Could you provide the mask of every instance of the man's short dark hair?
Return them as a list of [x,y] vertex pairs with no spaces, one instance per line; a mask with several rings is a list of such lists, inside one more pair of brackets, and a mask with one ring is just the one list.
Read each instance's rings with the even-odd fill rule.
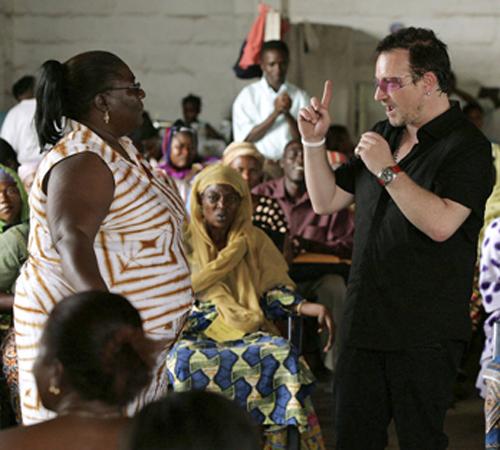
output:
[[29,91],[34,92],[35,82],[35,76],[27,75],[22,77],[14,83],[12,89],[12,93],[14,97],[18,100],[22,95]]
[[193,104],[199,110],[201,110],[202,102],[200,97],[193,94],[188,94],[187,96],[182,99],[182,106],[183,106],[189,103]]
[[280,52],[287,57],[288,60],[289,56],[289,49],[287,45],[284,41],[278,40],[271,40],[263,43],[260,54],[261,59],[267,51],[278,51]]
[[400,30],[385,37],[378,45],[376,49],[376,55],[398,49],[407,49],[409,52],[409,60],[414,82],[421,78],[426,72],[433,72],[437,77],[440,90],[445,93],[449,93],[451,86],[450,82],[451,78],[451,67],[446,45],[442,41],[438,39],[433,31],[429,29],[409,27]]
[[297,144],[301,147],[303,148],[303,145],[301,139],[300,139],[296,138],[298,139],[293,139],[288,142],[287,143],[284,148],[283,150],[284,154],[290,146]]

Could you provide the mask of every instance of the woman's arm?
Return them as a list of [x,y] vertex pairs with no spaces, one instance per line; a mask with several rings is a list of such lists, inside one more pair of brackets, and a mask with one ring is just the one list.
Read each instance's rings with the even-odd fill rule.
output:
[[114,179],[109,169],[98,156],[90,152],[86,152],[67,158],[55,166],[47,176],[46,184],[47,198],[47,218],[52,241],[61,258],[64,275],[75,291],[93,290],[108,290],[100,273],[93,246],[95,238],[101,224],[108,213],[114,195]]
[[317,318],[318,326],[318,333],[322,333],[325,329],[328,333],[328,339],[323,351],[326,352],[330,350],[333,344],[334,340],[335,329],[333,319],[330,310],[323,305],[304,300],[304,301],[294,306],[296,314],[301,316]]

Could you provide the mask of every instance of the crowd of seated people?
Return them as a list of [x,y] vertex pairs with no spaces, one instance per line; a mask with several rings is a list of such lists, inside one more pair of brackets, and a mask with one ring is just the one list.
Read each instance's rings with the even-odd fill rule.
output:
[[[305,184],[303,150],[295,122],[298,109],[308,101],[308,95],[286,81],[289,51],[282,43],[272,42],[263,48],[263,79],[242,92],[233,105],[235,142],[211,152],[207,140],[225,138],[200,118],[201,98],[191,94],[181,100],[183,118],[164,130],[158,130],[140,104],[145,95],[125,63],[107,52],[90,52],[71,59],[66,70],[80,66],[90,70],[105,62],[103,80],[67,80],[72,97],[63,99],[64,108],[55,115],[48,104],[38,109],[39,140],[54,147],[43,161],[32,192],[37,234],[33,234],[31,267],[25,271],[17,301],[19,334],[36,327],[37,352],[26,353],[27,344],[22,342],[20,363],[32,362],[39,406],[51,412],[41,422],[0,433],[0,449],[74,448],[131,450],[176,449],[324,449],[323,439],[311,398],[315,379],[331,379],[341,338],[342,319],[354,229],[354,209],[345,209],[329,215],[315,215]],[[27,194],[17,173],[19,152],[0,138],[0,336],[2,340],[3,369],[0,375],[0,428],[20,424],[31,408],[19,395],[18,360],[12,316],[16,280],[28,255],[29,212]],[[332,171],[353,157],[353,144],[346,126],[332,125],[326,138]],[[58,199],[56,210],[46,208],[59,192],[73,184],[93,188],[77,197],[98,220],[83,224],[86,232],[78,233],[80,215],[69,207],[72,197]],[[294,316],[305,316],[303,356],[280,332],[276,322]],[[61,229],[73,238],[97,244],[84,264],[75,264],[77,277],[67,274],[81,247],[73,242],[60,245]],[[181,293],[185,296],[167,311],[146,301]],[[47,128],[48,120],[59,121],[64,114],[71,118],[72,133],[58,135],[57,126]],[[43,261],[45,271],[58,272],[57,282],[47,288],[35,258]],[[152,212],[142,208],[144,202],[159,204],[168,198],[175,217],[160,208]],[[133,420],[126,417],[126,405],[132,402],[144,407]],[[93,94],[94,104],[84,106],[76,91],[83,86],[85,96]],[[162,285],[163,269],[173,280],[166,294],[157,287]],[[45,84],[55,83],[54,67],[45,66]],[[84,167],[84,178],[75,180],[80,168],[71,165],[71,157]],[[32,311],[45,318],[30,323],[24,318]],[[126,223],[135,207],[143,214]],[[28,293],[29,280],[36,280],[37,289]],[[174,393],[165,396],[166,377]],[[123,114],[125,126],[116,125],[115,119]],[[138,272],[144,263],[150,271],[145,275]],[[165,379],[155,382],[159,370],[163,370]],[[191,285],[187,285],[187,264],[191,271]],[[157,278],[144,288],[142,279]],[[305,267],[306,256],[317,259]],[[106,288],[124,295],[109,294]],[[168,340],[159,330],[167,330]],[[32,294],[33,303],[24,301]]]
[[[143,92],[127,65],[113,54],[96,51],[78,55],[63,63],[48,61],[42,67],[34,101],[38,148],[48,149],[38,167],[30,196],[32,234],[28,244],[29,214],[27,195],[17,174],[19,153],[6,141],[1,141],[1,237],[2,375],[0,379],[2,428],[22,423],[27,428],[13,427],[1,440],[8,448],[35,447],[64,448],[72,437],[79,442],[87,434],[87,448],[116,448],[118,435],[126,428],[125,410],[131,415],[143,405],[163,396],[167,371],[174,390],[186,390],[187,383],[179,383],[183,348],[210,343],[227,369],[226,382],[217,376],[206,390],[215,390],[237,402],[241,425],[255,423],[265,429],[263,442],[267,449],[304,444],[303,448],[325,448],[310,396],[315,378],[295,347],[280,335],[273,320],[298,315],[313,317],[326,334],[325,349],[333,342],[333,321],[327,308],[301,298],[287,272],[283,241],[276,246],[263,231],[288,236],[288,221],[276,200],[249,191],[264,180],[264,157],[252,142],[231,143],[224,154],[224,164],[198,155],[197,133],[200,123],[195,114],[192,120],[159,133],[142,109]],[[92,320],[82,317],[78,304],[126,300],[106,293],[107,289],[127,296],[140,315],[145,330],[118,331],[115,337],[107,320],[119,320],[119,304],[115,318],[94,307]],[[186,284],[185,260],[178,241],[184,240],[192,269],[195,305],[168,360],[164,356],[182,327],[192,298]],[[121,345],[130,358],[140,351],[145,367],[112,372],[113,351],[121,354]],[[239,379],[236,390],[213,387],[227,382],[252,353],[253,368]],[[192,216],[184,239],[180,232],[187,197]],[[182,105],[199,113],[201,106],[189,95]],[[176,297],[169,310],[160,307],[162,296]],[[150,338],[163,345],[159,351],[148,355]],[[126,387],[126,376],[141,378],[133,390]],[[55,428],[66,428],[57,442],[51,440]],[[106,374],[108,385],[117,387],[104,390],[98,379]],[[163,284],[157,277],[164,279],[165,267],[173,282]],[[200,263],[207,266],[198,273],[194,266]],[[69,119],[67,128],[60,127],[64,117]],[[140,337],[130,349],[130,337]],[[108,331],[100,336],[92,327]],[[235,366],[230,353],[241,361]],[[11,312],[15,309],[14,331]],[[219,409],[235,406],[228,402]],[[155,376],[144,372],[146,366]]]
[[[346,209],[329,215],[319,215],[314,212],[305,184],[304,170],[303,147],[300,141],[292,140],[285,146],[281,165],[284,176],[268,181],[253,188],[252,192],[275,200],[285,215],[288,231],[288,252],[295,256],[305,252],[323,255],[332,255],[347,260],[351,258],[354,229],[353,211]],[[329,308],[333,313],[338,329],[336,344],[325,358],[324,366],[319,357],[319,348],[313,328],[307,326],[304,351],[308,356],[308,360],[317,375],[328,378],[328,370],[333,371],[341,334],[340,327],[343,313],[346,289],[345,275],[337,271],[329,264],[326,273],[318,268],[314,269],[309,265],[304,269],[292,275],[298,283],[298,289],[305,298],[310,298]]]
[[[98,211],[94,194],[86,198],[86,217],[98,215],[100,223],[82,225],[94,229],[92,237],[101,243],[95,248],[99,270],[111,290],[122,282],[112,278],[105,254],[112,251],[113,227],[120,226],[123,205],[115,202],[136,185],[129,175],[128,187],[120,185],[136,163],[142,172],[133,176],[161,180],[175,187],[191,216],[184,240],[192,272],[195,305],[166,363],[173,390],[205,389],[215,391],[235,401],[241,411],[250,413],[237,418],[242,426],[255,423],[265,431],[260,438],[266,448],[304,448],[324,448],[319,425],[310,397],[315,377],[297,349],[282,336],[274,321],[297,315],[314,318],[311,328],[326,331],[322,346],[329,350],[333,341],[334,325],[327,306],[307,301],[286,272],[297,253],[292,244],[293,222],[277,199],[254,190],[271,176],[264,171],[267,159],[253,142],[234,142],[225,148],[220,164],[217,158],[204,156],[203,146],[199,146],[199,134],[219,140],[222,136],[198,118],[202,100],[192,94],[182,99],[183,120],[164,130],[156,129],[148,113],[141,111],[142,122],[134,117],[119,125],[118,121],[126,106],[115,106],[114,95],[141,101],[145,94],[135,84],[127,65],[113,55],[103,52],[88,52],[66,62],[65,91],[56,79],[61,64],[51,61],[43,66],[35,100],[38,146],[50,149],[34,179],[33,196],[35,237],[28,247],[29,217],[27,194],[17,174],[19,153],[6,141],[0,140],[2,221],[0,265],[2,321],[2,374],[0,378],[2,428],[24,423],[29,428],[12,428],[3,440],[11,449],[29,442],[52,446],[49,435],[63,424],[67,432],[52,448],[65,447],[65,440],[88,434],[87,448],[104,445],[92,430],[93,426],[113,449],[128,420],[120,414],[133,397],[141,398],[141,386],[129,394],[117,396],[110,402],[102,397],[104,390],[88,401],[86,390],[92,386],[79,385],[78,379],[88,377],[88,368],[76,365],[76,360],[61,360],[60,352],[80,354],[91,351],[78,345],[96,345],[95,350],[108,348],[105,339],[110,339],[116,351],[119,343],[112,335],[100,336],[104,341],[62,345],[80,337],[55,330],[67,319],[75,323],[83,320],[65,316],[68,302],[61,299],[76,291],[86,292],[85,286],[98,288],[103,281],[91,282],[85,265],[75,264],[76,275],[65,275],[75,250],[60,241],[61,223],[70,228],[79,214],[61,197],[57,210],[45,209],[70,179],[76,187],[94,170],[88,181],[96,194],[109,199],[105,208]],[[225,366],[225,375],[203,381],[189,371],[204,354],[196,349],[208,345],[217,355],[214,367]],[[17,334],[29,337],[31,328],[38,330],[36,352],[26,352],[32,345],[16,337],[11,316],[17,279],[29,252],[30,261],[17,286]],[[75,306],[110,295],[91,291],[71,297]],[[42,96],[50,87],[61,94],[61,110]],[[106,328],[107,315],[96,310],[96,324],[85,320],[85,325]],[[35,362],[35,381],[23,387],[28,365]],[[102,79],[84,76],[96,64],[102,65]],[[72,119],[69,132],[57,127],[63,114]],[[110,192],[104,191],[109,169],[113,173],[115,188]],[[141,154],[133,155],[129,141],[117,137],[126,134]],[[237,372],[240,376],[232,388],[224,385]],[[82,101],[94,91],[94,103],[87,107]],[[241,371],[251,353],[253,362],[250,370]],[[53,264],[62,264],[48,276],[42,275]],[[214,366],[211,361],[204,374],[210,378]],[[107,372],[104,364],[91,370]],[[219,405],[221,410],[233,407],[233,403]],[[140,245],[151,245],[145,234]],[[136,234],[136,224],[129,224],[130,232]],[[137,264],[140,260],[135,257],[125,264]],[[131,296],[127,289],[115,291]],[[37,279],[36,285],[30,286],[29,279]],[[187,361],[184,352],[194,353]],[[148,199],[137,197],[138,205]],[[32,322],[39,313],[43,320]],[[144,353],[147,365],[154,365]],[[141,376],[145,384],[152,378]],[[69,238],[74,232],[65,227]],[[211,397],[215,407],[219,398]],[[81,170],[71,165],[76,160]],[[94,151],[99,159],[88,156]],[[189,374],[193,383],[184,381]],[[66,217],[59,214],[63,206]]]
[[321,448],[319,430],[314,425],[317,421],[310,398],[313,376],[296,351],[277,331],[273,320],[296,313],[317,319],[319,328],[329,333],[325,349],[330,349],[333,338],[333,324],[329,311],[323,305],[307,302],[295,290],[295,285],[287,274],[287,265],[281,253],[263,231],[252,225],[252,212],[250,192],[246,183],[234,169],[215,163],[202,171],[196,178],[191,192],[190,219],[185,238],[185,248],[192,271],[192,280],[195,303],[182,334],[170,352],[167,362],[170,380],[175,391],[198,390],[212,390],[229,396],[250,412],[253,418],[266,429],[266,440],[286,442],[286,429],[291,426],[298,427],[307,448]]

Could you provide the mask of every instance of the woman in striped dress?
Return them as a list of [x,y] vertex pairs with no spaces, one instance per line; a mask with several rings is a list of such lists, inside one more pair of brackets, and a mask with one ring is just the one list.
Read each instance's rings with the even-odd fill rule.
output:
[[100,50],[77,55],[62,64],[56,61],[48,61],[42,66],[37,93],[36,124],[41,146],[49,149],[40,166],[30,195],[31,227],[28,249],[29,257],[21,272],[16,288],[14,311],[19,364],[21,405],[24,424],[32,424],[52,417],[41,405],[32,372],[32,365],[37,355],[42,328],[52,308],[63,298],[76,292],[91,290],[113,291],[127,297],[140,312],[147,335],[153,339],[165,341],[164,352],[160,354],[153,381],[128,409],[132,413],[143,404],[164,395],[166,388],[165,354],[179,333],[192,302],[192,294],[189,269],[181,244],[181,229],[184,216],[184,207],[171,180],[159,180],[153,177],[149,166],[125,136],[141,124],[145,93],[126,64],[115,55]]

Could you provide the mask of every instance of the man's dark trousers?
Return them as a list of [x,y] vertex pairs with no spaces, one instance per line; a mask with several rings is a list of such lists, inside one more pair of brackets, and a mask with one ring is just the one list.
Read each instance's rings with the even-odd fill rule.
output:
[[388,442],[387,429],[391,419],[394,419],[401,450],[442,450],[448,447],[448,439],[443,430],[444,418],[451,401],[453,383],[455,381],[461,356],[465,348],[465,343],[461,341],[446,341],[426,346],[398,351],[383,351],[346,347],[341,351],[337,365],[335,387],[335,416],[336,450],[384,450]]

